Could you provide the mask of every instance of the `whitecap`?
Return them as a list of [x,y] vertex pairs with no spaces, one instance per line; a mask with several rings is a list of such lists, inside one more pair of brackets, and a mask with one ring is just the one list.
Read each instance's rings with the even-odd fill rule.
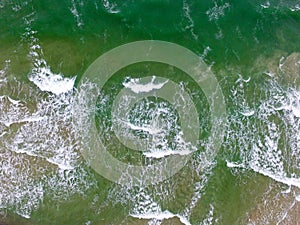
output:
[[300,11],[300,4],[298,4],[292,7],[290,7],[290,10],[293,12]]
[[194,28],[194,22],[191,16],[191,12],[189,4],[184,0],[183,5],[184,15],[187,20],[188,20],[189,26],[188,24],[185,28],[186,30],[190,30],[190,31],[192,35],[195,40],[198,40],[198,35],[195,33]]
[[248,117],[254,115],[255,111],[253,110],[247,109],[249,110],[241,111],[240,113],[245,116]]
[[137,130],[143,131],[151,135],[159,134],[163,132],[163,130],[156,127],[150,125],[146,125],[140,126],[134,124],[130,122],[122,121],[124,120],[118,120],[120,121],[130,128],[130,129],[138,131]]
[[120,9],[117,9],[117,7],[116,3],[112,3],[107,0],[102,0],[102,3],[107,12],[111,14],[116,14],[120,12]]
[[123,85],[124,87],[129,89],[135,93],[148,92],[152,91],[153,90],[157,90],[162,88],[168,81],[166,81],[162,83],[155,83],[156,76],[152,76],[152,80],[148,83],[145,84],[141,83],[141,79],[137,78],[131,78],[128,80],[123,82]]
[[188,155],[192,153],[192,151],[185,149],[187,150],[174,150],[170,149],[168,150],[155,150],[148,152],[143,152],[143,155],[149,158],[161,158],[172,155],[179,155],[183,156],[184,155]]
[[76,78],[76,77],[69,78],[65,78],[60,74],[54,74],[50,69],[46,67],[47,68],[41,68],[37,69],[30,74],[29,79],[31,81],[42,91],[45,91],[53,93],[57,95],[71,91],[73,89]]
[[246,167],[242,164],[240,164],[233,162],[229,162],[231,161],[226,160],[226,166],[229,168],[243,168]]
[[72,2],[72,8],[71,6],[70,10],[76,20],[77,24],[77,25],[79,28],[83,26],[84,25],[81,14],[78,11],[78,5],[80,6],[83,5],[83,2],[79,2],[79,3],[80,4],[76,4],[75,0],[70,1]]
[[276,181],[290,186],[294,186],[300,188],[300,179],[296,178],[292,178],[278,175],[279,174],[275,174],[256,166],[251,166],[252,170],[259,173],[270,178],[271,178]]
[[39,40],[34,36],[38,33],[30,28],[28,28],[25,34],[30,40],[30,51],[29,55],[31,56],[33,63],[33,67],[28,77],[30,81],[34,83],[41,91],[45,91],[53,93],[57,95],[71,91],[74,87],[76,76],[70,78],[66,78],[61,74],[56,74],[52,72],[50,67],[44,58],[42,47],[38,43]]
[[231,6],[230,5],[228,2],[223,5],[218,6],[216,2],[214,6],[210,9],[206,11],[207,16],[208,14],[209,21],[217,20],[221,17],[225,16],[225,9],[227,9]]
[[140,214],[129,214],[133,217],[141,219],[155,220],[159,220],[161,221],[166,219],[170,219],[176,217],[184,224],[187,225],[191,225],[191,224],[188,219],[183,216],[182,216],[178,214],[171,213],[170,211],[166,210],[165,211],[159,212]]
[[268,1],[265,3],[261,4],[261,7],[264,9],[266,9],[270,7],[270,2]]
[[[300,179],[294,178],[290,178],[285,176],[281,176],[277,174],[271,172],[267,170],[265,170],[260,167],[253,164],[250,167],[252,170],[260,174],[270,178],[278,182],[285,184],[289,186],[293,186],[298,187],[300,188]],[[248,168],[244,165],[233,162],[226,161],[226,166],[229,168],[241,168],[243,169]],[[286,193],[288,193],[287,191]]]

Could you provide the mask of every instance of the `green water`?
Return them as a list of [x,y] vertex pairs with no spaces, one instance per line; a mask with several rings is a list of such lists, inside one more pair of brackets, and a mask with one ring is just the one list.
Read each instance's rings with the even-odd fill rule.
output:
[[[161,40],[178,44],[191,50],[205,61],[217,78],[225,98],[228,121],[226,125],[227,131],[220,152],[205,166],[200,165],[204,160],[201,154],[206,148],[201,146],[184,168],[170,179],[148,187],[122,187],[107,180],[92,170],[79,153],[74,168],[63,172],[45,160],[50,157],[45,153],[39,151],[39,140],[34,139],[31,148],[39,152],[34,156],[29,156],[24,153],[12,153],[10,157],[7,152],[14,152],[7,143],[18,142],[20,150],[27,140],[20,144],[14,135],[24,124],[11,125],[8,129],[8,136],[0,136],[0,167],[4,171],[7,158],[29,161],[24,170],[18,165],[14,176],[1,178],[0,191],[0,224],[72,225],[95,224],[150,224],[149,220],[133,218],[131,214],[147,212],[149,206],[141,204],[145,199],[139,196],[143,194],[151,196],[151,200],[159,205],[162,211],[167,211],[184,216],[192,224],[248,224],[249,217],[276,182],[271,178],[256,172],[249,163],[255,141],[267,134],[275,139],[279,135],[278,147],[283,153],[282,163],[285,177],[300,180],[299,146],[289,145],[291,136],[299,129],[299,118],[295,115],[293,128],[285,112],[269,113],[258,109],[253,117],[245,117],[239,113],[245,107],[256,109],[274,96],[287,96],[287,90],[299,87],[299,72],[287,74],[278,72],[280,59],[300,50],[300,5],[296,0],[280,1],[245,0],[219,1],[173,1],[167,0],[117,1],[96,0],[86,1],[34,1],[0,0],[0,71],[0,82],[3,77],[7,80],[0,84],[0,95],[23,101],[29,111],[35,111],[38,103],[44,101],[55,104],[55,95],[41,91],[27,78],[35,66],[34,61],[44,59],[54,74],[60,74],[64,77],[76,77],[75,87],[78,87],[81,77],[94,60],[104,53],[122,44],[142,40]],[[201,139],[206,140],[212,130],[209,121],[209,106],[204,94],[188,76],[176,68],[158,63],[141,63],[124,68],[116,73],[107,83],[102,94],[108,98],[114,97],[122,87],[122,83],[129,74],[136,78],[155,74],[171,79],[175,82],[183,81],[185,87],[191,94],[199,114]],[[136,163],[147,161],[141,153],[125,148],[118,144],[111,131],[106,133],[105,127],[103,138],[110,145],[110,153],[124,162]],[[17,193],[26,189],[26,182],[43,188],[43,196],[31,204],[34,198],[29,194],[18,197]],[[99,127],[102,121],[109,127],[111,99],[106,104],[101,106],[96,120]],[[62,120],[57,119],[58,129],[54,132],[61,134],[61,139],[72,138],[74,127],[58,127]],[[281,164],[277,160],[270,171],[274,174],[281,175],[279,168]],[[230,168],[225,165],[227,161],[245,165],[240,168]],[[52,134],[45,138],[46,132],[41,138],[52,140],[58,149],[59,143]],[[0,104],[0,118],[5,118],[5,104]],[[63,107],[54,113],[61,112],[61,119],[69,104],[63,103]],[[289,187],[279,182],[278,194]],[[35,45],[41,46],[35,52],[37,57],[30,53]],[[264,73],[275,70],[275,74],[272,78]],[[272,133],[271,123],[275,124],[279,129]],[[0,123],[0,134],[7,129]],[[50,120],[57,118],[49,110]],[[237,81],[241,77],[246,80],[250,78],[249,82]],[[170,222],[170,224],[180,224],[177,219]],[[281,216],[275,211],[275,221]],[[17,191],[7,195],[15,186]],[[263,224],[262,219],[257,219],[257,224]],[[29,218],[21,217],[23,211]],[[300,191],[295,187],[295,196]],[[269,166],[268,162],[259,162],[263,164]],[[168,224],[166,219],[161,224]],[[135,206],[140,205],[139,211]],[[18,184],[20,180],[25,183]],[[273,147],[269,146],[266,151]]]

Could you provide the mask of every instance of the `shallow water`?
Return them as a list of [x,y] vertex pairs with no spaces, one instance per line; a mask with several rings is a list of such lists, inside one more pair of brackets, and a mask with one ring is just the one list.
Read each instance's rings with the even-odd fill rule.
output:
[[[300,64],[300,5],[297,0],[249,1],[112,1],[104,0],[82,1],[33,1],[0,0],[0,197],[0,224],[87,224],[298,224],[300,217],[300,92],[299,88]],[[209,137],[216,134],[211,123],[209,98],[190,77],[181,70],[172,66],[154,62],[143,62],[128,66],[115,73],[105,84],[101,91],[94,82],[82,77],[86,70],[100,55],[122,44],[142,40],[160,40],[175,43],[191,50],[205,62],[216,77],[224,96],[226,107],[226,123],[220,123],[220,130],[225,127],[225,133],[220,150],[214,153]],[[108,147],[110,154],[125,164],[152,165],[174,155],[190,155],[189,159],[183,168],[173,176],[160,182],[137,186],[130,182],[123,186],[110,181],[97,173],[88,163],[82,153],[99,136]],[[198,113],[200,142],[194,145],[185,141],[181,135],[180,115],[188,116],[192,109],[186,105],[182,115],[166,100],[158,96],[145,98],[133,105],[133,109],[123,115],[129,120],[111,116],[114,107],[121,111],[125,102],[113,107],[114,99],[126,85],[137,93],[150,89],[161,89],[165,84],[163,79],[170,79],[181,86],[174,95],[183,96],[180,91],[188,93]],[[119,137],[136,137],[148,141],[150,136],[154,138],[145,153],[126,147]],[[120,121],[119,125],[125,132],[115,133],[111,120]],[[90,122],[95,123],[100,135],[90,136]],[[139,142],[124,142],[135,147]],[[89,117],[90,113],[96,113],[91,122]],[[129,175],[124,173],[123,180]]]

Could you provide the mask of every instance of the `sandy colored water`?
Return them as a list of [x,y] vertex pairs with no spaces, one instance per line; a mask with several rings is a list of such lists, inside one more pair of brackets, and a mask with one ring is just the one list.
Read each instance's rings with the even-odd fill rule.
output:
[[262,199],[257,199],[257,204],[252,211],[250,211],[247,217],[248,223],[254,225],[264,224],[292,225],[296,225],[300,224],[300,202],[296,200],[296,196],[300,194],[300,188],[290,187],[286,186],[288,194],[283,191],[283,185],[270,180],[270,185],[268,190],[264,194]]

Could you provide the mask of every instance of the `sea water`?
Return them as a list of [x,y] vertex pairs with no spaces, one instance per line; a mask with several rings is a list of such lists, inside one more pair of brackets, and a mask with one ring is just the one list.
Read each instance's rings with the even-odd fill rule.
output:
[[[300,3],[295,0],[248,0],[240,1],[196,0],[171,1],[167,0],[119,1],[105,0],[33,1],[0,0],[0,224],[6,224],[69,225],[133,224],[298,224],[300,219],[300,80]],[[212,130],[208,97],[190,77],[176,67],[156,62],[146,62],[130,65],[116,72],[107,82],[102,90],[83,76],[88,67],[102,54],[123,44],[143,40],[159,40],[175,43],[192,51],[203,60],[216,77],[223,93],[226,106],[226,122],[219,125],[226,130],[219,150],[214,155],[209,140]],[[182,138],[179,114],[165,99],[155,96],[142,99],[134,105],[125,122],[123,118],[117,118],[131,130],[120,134],[125,137],[131,135],[147,140],[150,134],[156,137],[145,153],[124,147],[111,127],[113,100],[123,88],[131,89],[136,94],[158,90],[165,85],[167,81],[157,82],[158,77],[172,80],[191,96],[198,113],[199,127],[199,143],[193,147]],[[105,178],[94,170],[81,154],[87,143],[90,122],[87,115],[95,111],[95,122],[103,143],[107,144],[111,155],[126,164],[150,165],[173,155],[190,155],[189,161],[176,174],[163,181],[149,185],[117,184]],[[140,81],[145,77],[151,77],[145,84]],[[89,102],[96,93],[97,102]]]

